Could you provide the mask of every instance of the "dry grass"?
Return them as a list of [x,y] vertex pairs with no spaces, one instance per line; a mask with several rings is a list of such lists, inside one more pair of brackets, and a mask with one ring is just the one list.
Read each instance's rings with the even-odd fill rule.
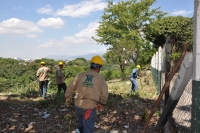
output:
[[[139,88],[138,93],[136,92],[135,94],[139,96],[140,98],[149,99],[156,99],[157,97],[157,90],[154,84],[152,79],[151,72],[147,71],[142,71],[142,77],[141,75],[140,79],[137,79],[138,85],[139,83]],[[125,98],[127,98],[127,96],[130,96],[131,82],[130,80],[120,81],[122,80],[112,80],[107,82],[108,83],[109,91],[110,94],[119,95]]]
[[[37,97],[26,97],[30,94],[33,94],[33,91],[29,91],[28,95],[24,96],[23,100],[19,100],[19,96],[13,97],[15,95],[0,95],[0,100],[5,102],[0,102],[0,106],[3,110],[0,112],[3,114],[0,120],[1,126],[0,131],[9,132],[23,132],[29,130],[29,132],[67,132],[69,130],[71,131],[77,128],[77,118],[74,112],[74,106],[66,107],[64,104],[63,97],[55,97],[44,100]],[[108,82],[109,90],[109,97],[106,105],[103,106],[103,110],[98,112],[97,113],[96,123],[95,124],[99,126],[99,128],[95,128],[95,132],[98,133],[102,132],[105,133],[115,130],[120,131],[118,132],[126,131],[129,133],[138,133],[142,130],[144,122],[148,116],[149,112],[150,111],[155,100],[157,98],[156,89],[153,82],[151,77],[151,73],[143,71],[142,73],[141,82],[138,79],[139,87],[139,91],[132,94],[130,93],[131,83],[129,80],[124,81],[118,80],[113,80]],[[148,129],[149,133],[154,133],[153,131],[156,123],[158,119],[158,116],[154,115],[150,122],[149,128]],[[42,119],[39,112],[47,112],[51,115],[46,119]],[[11,122],[6,118],[12,118],[15,113],[21,114],[18,118],[13,118],[18,122]],[[32,122],[36,122],[35,123],[30,130],[27,125]],[[128,125],[128,128],[123,127]],[[28,115],[30,117],[24,117]],[[11,127],[15,126],[15,128]],[[21,124],[21,126],[18,125]]]

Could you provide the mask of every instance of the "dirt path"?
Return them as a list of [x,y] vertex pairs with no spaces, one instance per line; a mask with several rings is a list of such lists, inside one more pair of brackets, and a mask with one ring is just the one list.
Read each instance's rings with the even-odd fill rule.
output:
[[[72,107],[67,108],[63,103],[56,105],[59,99],[54,98],[49,98],[46,100],[36,97],[22,97],[19,95],[4,95],[0,94],[0,109],[1,107],[0,114],[1,114],[0,121],[0,132],[5,133],[20,133],[24,132],[39,133],[70,133],[77,128],[77,119],[75,115]],[[148,111],[153,105],[154,101],[136,98],[137,97],[133,97],[128,100],[123,102],[115,96],[110,98],[116,98],[114,102],[110,103],[105,107],[103,111],[97,113],[96,123],[95,127],[95,133],[107,133],[112,132],[119,133],[123,132],[124,133],[138,133],[142,130],[144,122],[147,116]],[[153,128],[155,127],[158,117],[155,115],[152,119],[147,132],[154,133]]]

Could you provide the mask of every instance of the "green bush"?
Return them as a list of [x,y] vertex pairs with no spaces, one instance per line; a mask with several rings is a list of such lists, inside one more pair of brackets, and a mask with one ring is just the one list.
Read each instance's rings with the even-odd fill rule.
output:
[[120,78],[121,74],[120,70],[110,69],[108,70],[106,70],[100,71],[100,74],[103,78],[104,76],[104,78],[106,81],[118,78]]

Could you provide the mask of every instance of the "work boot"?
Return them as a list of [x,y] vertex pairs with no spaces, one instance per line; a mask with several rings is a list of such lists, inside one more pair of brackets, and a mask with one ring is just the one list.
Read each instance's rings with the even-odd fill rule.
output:
[[83,133],[83,127],[79,127],[79,129],[80,133]]

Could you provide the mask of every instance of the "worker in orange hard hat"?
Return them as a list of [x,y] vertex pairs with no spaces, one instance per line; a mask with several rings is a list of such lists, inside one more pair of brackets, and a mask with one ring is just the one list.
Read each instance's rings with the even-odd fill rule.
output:
[[138,91],[138,83],[136,79],[139,78],[139,72],[141,68],[140,69],[140,65],[137,65],[136,68],[134,68],[132,72],[131,79],[130,78],[132,85],[130,92],[131,90],[131,92]]
[[77,114],[79,120],[78,123],[80,133],[93,133],[94,129],[96,113],[96,107],[101,108],[101,105],[106,103],[106,101],[108,97],[108,87],[106,82],[103,77],[99,75],[100,70],[103,64],[103,61],[101,57],[97,55],[98,56],[95,56],[91,59],[90,70],[84,72],[77,75],[68,86],[68,90],[67,88],[65,95],[66,101],[66,106],[70,105],[72,101],[72,97],[74,93],[76,94],[74,98],[75,98],[75,108],[76,116]]
[[65,94],[66,90],[67,87],[65,81],[65,76],[62,71],[63,65],[64,65],[62,61],[61,61],[58,63],[58,67],[56,71],[56,83],[58,87],[58,91],[57,91],[59,95],[61,93],[61,89],[63,89]]
[[48,73],[53,73],[52,65],[50,68],[49,68],[45,66],[45,62],[41,61],[43,62],[40,62],[40,67],[37,72],[36,75],[38,77],[39,81],[39,89],[40,97],[42,97],[43,95],[44,99],[48,98],[46,97],[47,93],[47,88],[49,80],[48,79]]

